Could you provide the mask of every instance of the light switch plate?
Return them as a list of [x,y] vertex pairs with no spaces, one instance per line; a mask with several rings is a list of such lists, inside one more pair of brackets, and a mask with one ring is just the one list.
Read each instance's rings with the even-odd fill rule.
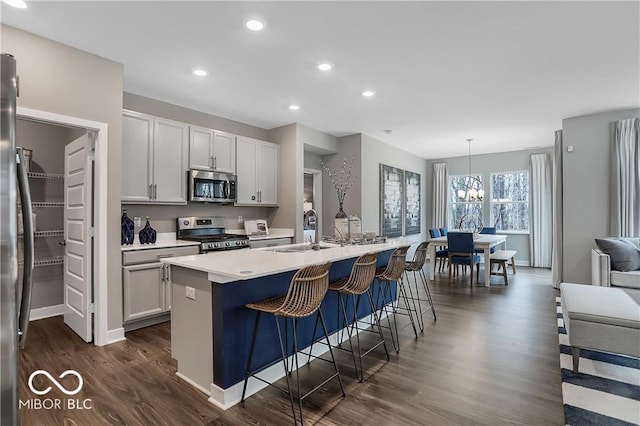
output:
[[194,300],[196,300],[196,295],[195,288],[187,286],[186,287],[186,298]]

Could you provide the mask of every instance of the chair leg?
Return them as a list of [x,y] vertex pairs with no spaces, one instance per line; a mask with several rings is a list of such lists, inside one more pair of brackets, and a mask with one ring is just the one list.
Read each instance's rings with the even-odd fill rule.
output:
[[431,307],[432,312],[434,319],[435,321],[436,319],[436,315],[434,306],[431,294],[428,286],[428,282],[424,272],[425,271],[420,269],[419,274],[421,277],[428,301]]
[[502,265],[503,278],[504,278],[505,285],[507,285],[509,284],[508,281],[507,271],[506,260]]
[[373,299],[373,296],[370,289],[367,290],[367,294],[372,312],[374,317],[374,322],[378,329],[379,336],[382,342],[385,352],[387,360],[390,360],[389,352],[382,332],[382,328],[380,322],[380,318],[377,313]]
[[[283,360],[283,364],[285,369],[285,373],[288,373],[288,368],[286,360],[287,356],[283,342],[281,328],[278,319],[278,317],[274,316],[281,352]],[[297,417],[295,411],[295,407],[293,399],[293,395],[291,391],[290,378],[290,374],[285,374],[287,384],[287,388],[290,399],[294,422],[295,425]],[[294,327],[294,338],[295,340],[295,325]],[[296,345],[294,340],[294,350]],[[285,324],[287,320],[285,317]]]
[[450,284],[452,281],[452,266],[453,266],[451,261],[449,259],[448,266],[448,280]]
[[242,403],[245,399],[246,392],[248,381],[249,376],[250,378],[251,372],[251,363],[255,346],[256,339],[259,322],[261,315],[261,311],[257,311],[256,322],[255,320],[251,343],[250,350],[245,373],[245,379],[243,387],[243,391],[241,399]]
[[[332,361],[335,369],[335,374],[338,379],[343,397],[347,396],[346,395],[345,390],[343,384],[333,352],[332,348],[330,344],[328,332],[324,318],[321,310],[318,310],[318,315],[320,318],[320,320],[327,343]],[[301,421],[302,419],[302,412],[301,414]]]

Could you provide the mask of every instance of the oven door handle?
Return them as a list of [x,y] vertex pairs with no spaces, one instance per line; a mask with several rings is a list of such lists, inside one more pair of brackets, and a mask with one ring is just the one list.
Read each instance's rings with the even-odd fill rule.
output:
[[224,184],[224,197],[227,201],[229,199],[230,195],[230,183],[229,181],[225,181]]

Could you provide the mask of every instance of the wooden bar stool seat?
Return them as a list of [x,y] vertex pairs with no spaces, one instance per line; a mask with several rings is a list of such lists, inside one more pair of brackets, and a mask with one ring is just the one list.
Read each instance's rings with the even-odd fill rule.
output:
[[[389,355],[380,324],[379,317],[377,313],[371,292],[371,285],[375,276],[378,253],[367,253],[356,259],[349,276],[334,280],[329,283],[329,290],[337,292],[339,301],[338,322],[347,331],[350,350],[342,347],[342,339],[339,339],[339,343],[336,348],[351,352],[357,377],[361,383],[364,379],[364,372],[362,358],[379,346],[383,346],[387,360],[389,360]],[[361,298],[365,293],[373,318],[372,329],[361,329],[358,323],[358,314]],[[360,331],[370,331],[378,334],[380,340],[364,352],[362,352],[359,335]],[[348,314],[347,306],[345,300],[350,296],[352,303],[352,316]],[[353,346],[352,339],[355,335],[357,345],[357,355]],[[318,320],[314,328],[314,338],[317,327]],[[342,322],[339,320],[342,312]]]
[[261,314],[268,313],[274,316],[287,384],[287,390],[275,387],[289,395],[293,414],[294,424],[297,424],[297,417],[290,383],[287,347],[284,345],[280,324],[278,317],[284,318],[286,327],[287,321],[291,319],[293,339],[293,359],[295,363],[297,386],[297,396],[301,424],[303,423],[302,406],[303,399],[322,387],[332,379],[337,378],[344,398],[345,393],[341,377],[330,346],[331,361],[321,359],[333,364],[335,371],[330,377],[304,395],[301,392],[298,357],[297,320],[316,313],[322,326],[327,344],[329,344],[327,328],[320,307],[328,288],[328,275],[331,262],[320,265],[313,265],[302,268],[296,272],[291,281],[287,294],[244,305],[248,308],[257,312],[246,371],[241,401],[244,401],[249,377],[253,377],[267,384],[274,386],[271,382],[257,376],[257,374],[275,363],[271,363],[252,371],[251,367]]
[[[404,272],[406,264],[406,255],[410,246],[402,246],[395,249],[386,267],[377,269],[375,277],[381,284],[378,290],[377,298],[378,306],[381,306],[387,317],[388,327],[390,331],[395,351],[399,353],[399,338],[397,322],[397,315],[399,314],[408,316],[416,338],[418,338],[418,330],[414,316],[418,314],[418,310],[410,287],[404,285]],[[387,309],[386,300],[392,300],[392,305],[393,327],[392,329],[390,316]],[[393,303],[393,296],[391,286],[391,282],[397,282],[397,300]],[[403,306],[399,305],[402,301]]]

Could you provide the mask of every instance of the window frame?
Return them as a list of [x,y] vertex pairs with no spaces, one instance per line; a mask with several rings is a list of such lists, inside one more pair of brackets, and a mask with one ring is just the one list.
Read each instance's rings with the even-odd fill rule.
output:
[[[458,204],[465,205],[481,205],[480,211],[482,215],[482,219],[484,224],[484,200],[486,200],[487,191],[485,189],[484,174],[480,173],[465,173],[463,174],[448,175],[447,190],[447,226],[451,229],[457,229],[457,223],[454,223],[453,210],[453,206]],[[480,182],[480,187],[484,190],[485,195],[482,201],[476,200],[477,201],[451,201],[451,196],[450,192],[452,185],[451,183],[452,179],[462,177],[477,177]],[[457,194],[455,194],[455,199],[457,200]]]
[[501,230],[496,228],[496,232],[503,234],[512,234],[529,235],[531,232],[531,183],[530,178],[531,174],[529,169],[521,169],[519,170],[511,170],[495,172],[489,172],[489,179],[490,180],[489,187],[489,215],[492,226],[495,226],[496,219],[494,216],[494,204],[500,204],[500,202],[494,202],[493,193],[494,195],[494,176],[501,175],[521,173],[525,173],[527,176],[529,186],[529,190],[527,192],[527,197],[526,201],[514,201],[502,202],[502,204],[506,203],[515,204],[524,204],[525,202],[529,214],[528,229],[526,230]]

